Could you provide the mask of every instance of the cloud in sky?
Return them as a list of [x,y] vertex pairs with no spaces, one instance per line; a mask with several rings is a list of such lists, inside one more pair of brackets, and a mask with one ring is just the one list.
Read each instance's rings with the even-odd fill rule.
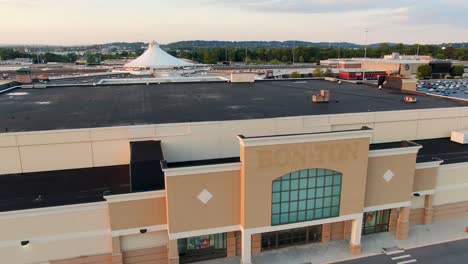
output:
[[430,22],[452,24],[467,27],[468,23],[468,17],[466,13],[468,9],[468,1],[462,0],[447,0],[443,1],[435,0],[418,1],[414,0],[395,0],[391,1],[385,0],[260,0],[256,1],[242,0],[233,1],[229,0],[213,0],[213,4],[221,5],[233,8],[238,8],[250,12],[288,13],[303,14],[309,14],[332,13],[336,15],[347,12],[374,11],[385,9],[391,11],[387,14],[394,16],[400,14],[412,18],[414,22],[420,21],[425,23]]
[[384,1],[380,0],[207,0],[131,0],[0,0],[1,17],[0,25],[5,25],[0,43],[38,43],[55,44],[98,43],[114,41],[150,41],[154,39],[164,43],[182,40],[204,39],[209,40],[283,40],[294,39],[310,41],[345,41],[363,43],[363,30],[369,29],[369,42],[384,42],[431,43],[468,41],[468,17],[465,13],[468,8],[468,0],[425,1],[407,0]]
[[31,7],[39,3],[40,0],[18,0],[14,1],[10,0],[0,0],[0,7],[6,8],[7,7],[18,7],[22,8],[27,7]]
[[311,13],[309,14],[320,13],[341,12],[370,9],[379,9],[405,5],[412,1],[398,1],[370,0],[260,0],[256,1],[242,0],[233,1],[225,0],[215,0],[211,3],[220,4],[236,8],[239,8],[255,12],[267,12],[290,13]]

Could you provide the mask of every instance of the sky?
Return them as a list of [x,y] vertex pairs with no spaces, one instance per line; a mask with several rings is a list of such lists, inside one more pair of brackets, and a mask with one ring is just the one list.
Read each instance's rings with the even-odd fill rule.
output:
[[42,0],[0,0],[0,44],[38,44],[61,45],[96,44],[120,41],[125,42],[141,41],[148,42],[155,40],[161,43],[168,43],[184,40],[221,40],[234,41],[257,40],[261,41],[276,40],[300,40],[316,42],[350,42],[361,44],[366,42],[366,31],[368,31],[368,43],[393,42],[431,44],[454,42],[468,42],[468,0],[284,0]]

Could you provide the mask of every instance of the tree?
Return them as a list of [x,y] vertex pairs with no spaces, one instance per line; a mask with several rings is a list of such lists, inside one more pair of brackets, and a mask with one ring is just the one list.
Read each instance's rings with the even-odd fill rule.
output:
[[270,64],[276,65],[281,63],[278,59],[274,59],[270,61]]
[[293,72],[288,76],[291,78],[301,78],[301,74],[299,72],[295,71]]
[[313,72],[313,76],[316,77],[324,77],[324,73],[321,68],[316,68]]
[[426,64],[418,67],[417,72],[417,78],[420,79],[430,78],[432,74],[432,69],[430,65]]
[[299,63],[304,63],[305,61],[304,57],[302,56],[300,56],[299,59]]
[[444,58],[447,59],[454,59],[456,58],[455,53],[456,51],[454,47],[448,46],[450,47],[446,47],[444,51]]
[[462,76],[464,73],[464,67],[460,65],[455,65],[454,67],[453,65],[450,71],[450,74],[455,77],[456,76]]
[[334,77],[334,74],[332,70],[331,69],[327,69],[324,74],[325,77]]
[[78,60],[78,55],[75,53],[68,53],[66,56],[66,58],[67,62],[72,63],[76,62],[77,58]]

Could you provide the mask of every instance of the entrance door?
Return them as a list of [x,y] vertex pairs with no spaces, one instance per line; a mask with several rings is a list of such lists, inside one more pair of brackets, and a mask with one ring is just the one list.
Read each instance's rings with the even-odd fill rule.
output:
[[314,226],[308,227],[295,229],[285,230],[274,232],[266,233],[262,234],[262,250],[268,250],[280,248],[290,246],[317,242],[321,242],[321,234],[322,226]]
[[219,258],[223,258],[227,256],[226,243],[226,233],[211,235],[196,237],[185,239],[179,239],[178,242],[179,255],[180,259],[179,260],[181,264],[189,263]]
[[382,232],[388,232],[389,229],[390,209],[389,210],[377,211],[364,213],[363,224],[363,233],[364,235]]

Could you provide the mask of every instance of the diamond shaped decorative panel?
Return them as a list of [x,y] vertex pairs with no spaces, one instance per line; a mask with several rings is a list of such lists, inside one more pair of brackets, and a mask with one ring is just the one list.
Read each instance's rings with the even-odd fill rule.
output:
[[386,182],[390,182],[393,178],[395,175],[390,169],[388,170],[384,173],[383,178]]
[[202,202],[202,203],[206,205],[213,197],[213,196],[210,192],[205,189],[196,197]]

